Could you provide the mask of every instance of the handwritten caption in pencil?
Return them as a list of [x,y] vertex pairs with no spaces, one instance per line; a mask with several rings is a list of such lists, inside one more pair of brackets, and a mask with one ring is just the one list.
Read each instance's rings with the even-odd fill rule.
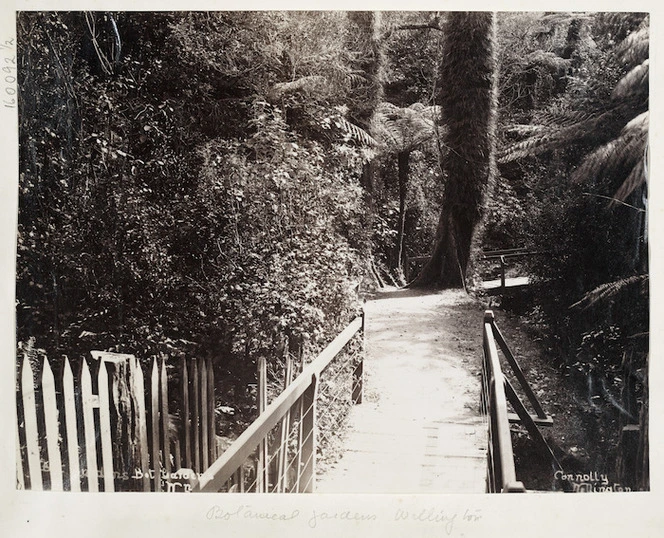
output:
[[453,534],[455,528],[461,525],[479,522],[482,518],[481,509],[471,510],[467,509],[462,513],[455,511],[449,511],[435,507],[429,507],[412,510],[398,508],[392,515],[350,510],[330,511],[313,509],[307,510],[294,509],[290,511],[273,511],[257,508],[249,504],[242,504],[228,509],[218,505],[212,506],[205,514],[205,518],[209,520],[224,521],[259,520],[277,522],[291,522],[297,520],[305,522],[309,528],[317,528],[331,522],[376,522],[384,519],[394,523],[413,522],[439,526],[448,536]]

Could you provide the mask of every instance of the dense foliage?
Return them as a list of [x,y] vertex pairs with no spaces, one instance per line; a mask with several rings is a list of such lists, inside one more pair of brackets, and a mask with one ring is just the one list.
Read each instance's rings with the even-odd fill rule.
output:
[[[519,238],[520,243],[542,254],[531,259],[527,269],[542,285],[533,293],[530,319],[538,325],[567,374],[582,387],[589,413],[601,412],[606,439],[610,439],[603,457],[623,465],[621,456],[628,453],[616,440],[619,425],[641,423],[642,431],[641,451],[647,450],[647,370],[649,315],[647,229],[646,223],[648,150],[648,15],[635,13],[560,14],[543,16],[508,14],[502,16],[501,129],[500,167],[503,196],[520,208],[520,219],[493,223],[487,239],[497,244],[505,237]],[[647,487],[647,472],[640,468],[626,474],[636,487]],[[506,205],[495,196],[491,213],[498,216]]]
[[[613,406],[625,387],[647,402],[648,300],[647,199],[649,75],[649,17],[638,13],[501,13],[495,34],[490,14],[294,12],[143,13],[139,12],[24,12],[18,14],[20,186],[17,277],[17,329],[20,342],[32,337],[51,354],[82,354],[95,347],[136,353],[143,358],[159,352],[212,355],[220,383],[241,391],[254,378],[256,360],[287,344],[293,353],[318,350],[356,313],[360,288],[380,280],[403,284],[407,257],[435,253],[434,281],[445,272],[447,285],[486,278],[472,260],[482,250],[524,246],[541,254],[522,264],[536,282],[528,311],[565,367],[588,384],[588,401],[600,395]],[[636,384],[623,376],[626,363]]]
[[224,378],[251,379],[256,358],[287,334],[318,348],[354,315],[367,244],[359,179],[363,156],[351,139],[339,108],[347,103],[351,69],[343,41],[344,20],[341,14],[227,13],[210,14],[74,13],[21,13],[18,20],[20,76],[20,199],[17,288],[18,339],[33,337],[50,352],[82,352],[99,346],[146,356],[159,351],[212,354]]

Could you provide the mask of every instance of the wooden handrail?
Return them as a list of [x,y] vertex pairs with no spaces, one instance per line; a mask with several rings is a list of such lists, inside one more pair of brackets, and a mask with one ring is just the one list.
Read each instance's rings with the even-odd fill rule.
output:
[[226,482],[253,452],[261,441],[284,417],[300,399],[310,387],[315,386],[321,373],[359,330],[363,327],[363,316],[358,316],[309,364],[305,367],[301,373],[265,410],[208,469],[203,474],[193,486],[192,491],[219,491]]
[[489,394],[485,396],[488,409],[490,434],[489,461],[489,468],[494,476],[489,477],[494,491],[507,492],[525,492],[525,488],[522,483],[516,480],[516,476],[505,388],[505,379],[501,369],[499,358],[493,331],[494,315],[492,311],[486,311],[484,317],[483,343],[484,353],[484,370],[483,374],[488,384]]

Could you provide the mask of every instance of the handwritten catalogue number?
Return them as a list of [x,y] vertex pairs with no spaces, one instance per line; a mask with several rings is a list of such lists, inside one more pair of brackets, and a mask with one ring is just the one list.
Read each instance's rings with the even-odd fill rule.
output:
[[15,40],[12,38],[0,43],[0,53],[2,57],[2,64],[0,68],[1,75],[0,79],[2,84],[2,96],[1,94],[2,105],[6,108],[15,108],[17,103],[16,98],[17,66],[15,50]]

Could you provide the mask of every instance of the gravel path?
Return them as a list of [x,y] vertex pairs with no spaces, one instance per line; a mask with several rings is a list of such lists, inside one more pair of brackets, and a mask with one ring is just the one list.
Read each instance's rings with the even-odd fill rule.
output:
[[364,403],[353,408],[340,461],[317,480],[316,492],[323,493],[483,493],[485,489],[486,461],[486,428],[478,410],[480,389],[482,307],[460,290],[433,292],[391,289],[380,292],[367,305],[367,355],[365,361],[365,390]]

